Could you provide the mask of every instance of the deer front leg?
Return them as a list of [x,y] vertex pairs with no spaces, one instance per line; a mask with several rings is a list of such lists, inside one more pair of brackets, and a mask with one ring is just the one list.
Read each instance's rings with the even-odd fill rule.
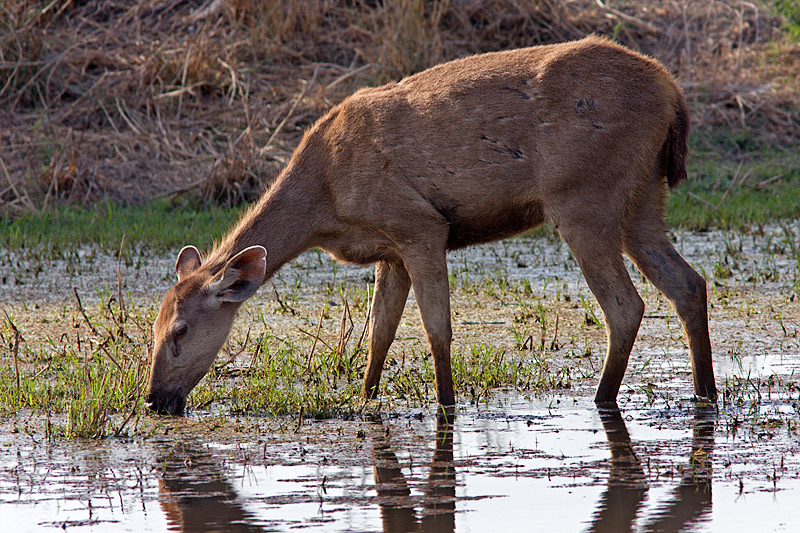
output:
[[369,324],[369,356],[362,391],[363,396],[371,399],[377,396],[379,383],[384,364],[389,348],[395,337],[396,330],[400,321],[408,295],[411,282],[408,273],[402,263],[381,261],[376,264],[376,270],[374,292]]
[[446,251],[444,245],[438,251],[428,247],[404,258],[412,283],[421,318],[427,337],[434,362],[436,394],[439,404],[446,406],[455,404],[450,355],[451,341],[452,337],[449,294],[449,284],[446,260]]

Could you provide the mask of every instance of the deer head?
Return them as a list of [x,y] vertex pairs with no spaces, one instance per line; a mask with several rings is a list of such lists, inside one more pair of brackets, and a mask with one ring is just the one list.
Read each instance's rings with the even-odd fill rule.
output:
[[183,412],[188,394],[207,372],[227,338],[240,304],[253,295],[263,282],[266,269],[266,249],[261,246],[252,246],[238,253],[216,272],[202,263],[200,254],[194,246],[187,246],[180,251],[175,265],[178,281],[167,294],[162,303],[153,327],[154,347],[146,404],[154,411],[164,414],[179,414]]

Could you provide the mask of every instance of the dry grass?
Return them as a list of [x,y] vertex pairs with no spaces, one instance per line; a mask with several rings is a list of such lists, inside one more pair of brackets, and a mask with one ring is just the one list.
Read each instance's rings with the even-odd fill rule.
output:
[[252,198],[280,169],[307,126],[359,86],[396,79],[442,61],[472,53],[574,39],[592,32],[608,34],[625,44],[658,57],[676,73],[687,90],[697,130],[736,129],[786,146],[800,134],[799,89],[800,45],[784,38],[781,19],[771,13],[766,2],[711,1],[488,0],[394,0],[219,0],[212,2],[177,0],[48,1],[7,0],[0,5],[0,209],[5,212],[37,211],[56,202],[92,202],[105,197],[126,204],[163,196],[192,194],[207,201],[235,204]]

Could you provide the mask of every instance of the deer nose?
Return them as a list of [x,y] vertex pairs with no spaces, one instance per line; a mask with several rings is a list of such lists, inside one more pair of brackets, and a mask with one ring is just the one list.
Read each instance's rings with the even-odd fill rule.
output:
[[172,391],[151,391],[148,395],[145,401],[145,405],[152,411],[159,414],[167,415],[178,415],[182,414],[185,406],[185,399],[182,393],[182,388]]

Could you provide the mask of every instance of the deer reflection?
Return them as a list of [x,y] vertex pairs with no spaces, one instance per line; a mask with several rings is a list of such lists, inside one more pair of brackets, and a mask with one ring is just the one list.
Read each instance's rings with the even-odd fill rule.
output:
[[710,455],[713,450],[714,440],[714,409],[709,407],[697,407],[695,411],[692,446],[692,452],[688,466],[684,471],[681,483],[673,490],[671,500],[660,508],[657,518],[646,527],[645,531],[679,531],[686,530],[688,524],[692,524],[710,512],[712,507],[712,476]]
[[236,501],[237,495],[233,487],[222,476],[222,466],[199,448],[188,448],[182,447],[165,454],[160,460],[163,470],[163,476],[159,483],[159,503],[165,515],[171,531],[180,531],[185,533],[226,532],[240,533],[262,531],[263,529],[251,523],[255,518]]
[[[453,465],[453,425],[454,415],[452,411],[440,413],[437,417],[436,444],[424,495],[421,499],[413,497],[396,455],[392,449],[387,429],[382,424],[376,424],[372,433],[374,476],[384,533],[432,532],[441,533],[452,533],[455,528],[455,471]],[[415,508],[421,503],[420,513]]]
[[[590,531],[601,533],[629,532],[634,530],[636,518],[648,491],[645,474],[640,461],[634,452],[628,431],[619,408],[599,408],[599,412],[609,445],[611,454],[610,470],[607,488],[599,500]],[[695,407],[694,424],[691,454],[680,483],[672,492],[666,503],[660,505],[656,517],[638,530],[644,531],[675,532],[688,530],[689,526],[711,511],[711,467],[710,456],[714,441],[714,412],[712,408]]]

